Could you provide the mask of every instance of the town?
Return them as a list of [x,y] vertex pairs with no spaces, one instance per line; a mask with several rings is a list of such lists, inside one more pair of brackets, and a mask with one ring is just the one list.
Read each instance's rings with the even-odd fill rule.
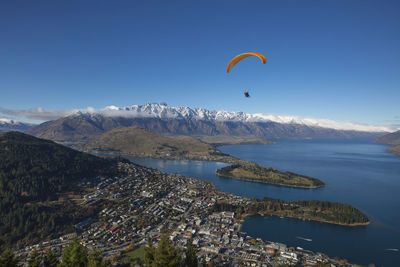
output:
[[249,199],[216,190],[212,183],[198,179],[190,178],[177,174],[167,174],[155,169],[151,169],[130,163],[118,162],[118,168],[121,175],[113,177],[98,177],[99,182],[94,185],[86,183],[81,185],[88,189],[81,199],[77,200],[83,207],[98,207],[99,211],[97,215],[85,219],[75,225],[76,231],[59,237],[26,247],[15,252],[21,263],[26,264],[32,250],[36,249],[44,253],[50,250],[59,256],[73,238],[79,237],[83,245],[90,249],[94,249],[102,252],[105,258],[112,258],[114,263],[122,259],[125,252],[134,250],[146,245],[149,237],[155,244],[160,238],[162,229],[168,229],[169,237],[178,248],[184,249],[189,239],[193,239],[193,243],[197,248],[197,257],[208,262],[212,261],[217,266],[223,265],[234,266],[266,266],[291,265],[314,266],[325,264],[332,266],[355,266],[339,259],[333,259],[321,253],[317,253],[299,248],[289,247],[284,244],[266,241],[256,237],[252,237],[241,231],[241,224],[244,219],[233,212],[227,211],[217,212],[213,209],[216,202],[222,200],[232,204],[247,205],[250,201]]

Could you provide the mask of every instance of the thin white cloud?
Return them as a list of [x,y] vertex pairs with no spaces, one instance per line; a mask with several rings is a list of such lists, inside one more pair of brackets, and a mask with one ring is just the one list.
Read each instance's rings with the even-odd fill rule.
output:
[[[207,119],[223,121],[263,122],[271,121],[281,123],[294,123],[317,127],[330,128],[340,130],[351,130],[373,132],[390,132],[400,129],[398,123],[392,123],[388,125],[368,125],[352,122],[340,122],[327,119],[313,118],[309,118],[287,115],[265,114],[250,114],[242,112],[214,111],[199,108],[177,107],[171,107],[165,104],[150,103],[143,105],[137,105],[126,107],[107,106],[107,107],[100,109],[89,107],[81,109],[61,110],[47,110],[41,107],[23,110],[16,110],[0,108],[0,113],[17,117],[26,118],[32,120],[48,121],[71,115],[78,112],[92,114],[99,114],[110,117],[124,117],[128,118],[141,117],[170,118],[184,118]],[[398,120],[396,115],[395,120]]]
[[93,112],[96,110],[90,107],[89,107],[85,109],[61,110],[47,110],[41,107],[28,109],[19,110],[7,109],[0,107],[0,113],[12,116],[26,118],[36,120],[45,121],[54,120],[70,115],[79,111],[86,112]]

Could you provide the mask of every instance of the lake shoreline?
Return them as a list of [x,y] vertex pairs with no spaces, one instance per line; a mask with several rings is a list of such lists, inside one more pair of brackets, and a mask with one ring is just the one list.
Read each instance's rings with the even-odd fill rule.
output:
[[[204,161],[211,161],[224,163],[233,165],[236,164],[252,164],[254,163],[244,160],[240,159],[228,154],[224,155],[213,155],[209,156],[191,155],[184,156],[158,155],[148,155],[137,153],[118,153],[114,151],[92,151],[89,153],[100,154],[104,154],[122,156],[132,156],[142,158],[156,159],[171,160],[181,160]],[[260,183],[272,185],[292,188],[303,189],[317,189],[325,186],[325,182],[320,185],[312,186],[314,185],[308,186],[296,185],[280,183],[276,183],[255,179],[238,177],[223,175],[218,173],[219,169],[215,170],[217,175],[222,177]],[[268,166],[263,168],[269,168]]]
[[[398,192],[399,180],[399,158],[389,153],[384,152],[387,146],[371,143],[371,140],[356,140],[340,139],[338,140],[281,140],[278,145],[238,145],[218,147],[222,152],[267,166],[273,166],[278,169],[323,178],[327,185],[317,190],[309,190],[278,186],[235,179],[219,177],[215,174],[215,170],[228,165],[214,161],[172,161],[139,157],[131,157],[132,161],[142,165],[172,173],[181,173],[189,177],[194,177],[212,182],[216,185],[217,190],[228,192],[251,199],[256,198],[261,199],[266,196],[291,202],[306,199],[337,201],[350,204],[367,214],[371,221],[370,225],[343,225],[298,218],[285,217],[285,221],[274,215],[262,217],[247,215],[240,230],[252,236],[258,236],[264,240],[270,240],[332,255],[337,255],[366,266],[371,263],[393,266],[393,262],[400,262],[400,255],[385,249],[398,246],[397,241],[400,237],[396,223],[399,216],[389,210],[395,210],[399,199]],[[312,243],[296,239],[296,236],[313,237]],[[392,228],[383,227],[377,224],[376,220],[381,221]]]
[[[287,215],[284,216],[300,220],[310,220],[325,223],[340,225],[345,226],[365,226],[370,224],[370,221],[364,223],[348,224],[320,219],[316,218],[306,218]],[[256,183],[267,184],[269,185],[282,187],[300,189],[315,189],[319,187],[314,188],[297,186],[280,185],[280,184],[269,183],[258,181],[253,181],[245,179],[239,178],[232,178],[228,177],[229,179],[233,179],[247,181],[252,183]],[[135,155],[129,155],[123,154],[117,153],[119,154],[112,154],[110,155],[115,155],[123,157],[124,156],[132,156],[140,158],[156,159],[169,160],[193,160],[191,159],[172,159],[162,158],[146,157],[142,157]],[[252,216],[261,213],[256,213],[254,214],[247,214],[246,213],[245,218],[248,216]],[[266,214],[272,216],[277,216],[279,217],[281,215],[273,214]],[[209,162],[209,160],[203,160],[201,161]],[[226,163],[227,162],[215,161],[216,162]],[[247,162],[245,161],[239,159],[239,161],[240,161]],[[222,177],[226,177],[224,176],[219,176]],[[220,191],[224,191],[222,190],[217,190]]]
[[271,183],[264,181],[255,179],[247,178],[231,177],[224,175],[222,175],[218,174],[217,169],[216,174],[218,176],[231,179],[234,179],[246,181],[257,183],[267,184],[270,185],[284,187],[300,189],[316,189],[324,187],[326,185],[318,186],[309,186],[291,185],[276,183]]
[[194,155],[192,154],[184,156],[179,156],[173,155],[175,156],[167,155],[151,155],[139,153],[121,153],[113,151],[103,151],[93,150],[95,151],[90,151],[85,153],[98,154],[102,154],[120,156],[130,156],[142,158],[156,159],[171,160],[171,161],[176,160],[182,160],[203,161],[207,161],[205,162],[211,161],[232,164],[239,162],[241,160],[235,157],[228,155],[219,155],[221,156],[211,155],[207,156],[201,155]]

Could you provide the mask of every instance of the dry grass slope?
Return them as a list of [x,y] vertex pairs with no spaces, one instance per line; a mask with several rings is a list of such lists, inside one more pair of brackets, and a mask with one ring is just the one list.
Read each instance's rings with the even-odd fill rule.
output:
[[160,135],[135,126],[133,127],[120,127],[105,133],[101,135],[94,140],[83,146],[82,150],[93,153],[116,154],[122,154],[146,157],[150,157],[176,159],[190,159],[213,160],[220,160],[225,161],[229,158],[234,158],[222,153],[212,145],[208,144],[189,136],[173,136],[169,137]]

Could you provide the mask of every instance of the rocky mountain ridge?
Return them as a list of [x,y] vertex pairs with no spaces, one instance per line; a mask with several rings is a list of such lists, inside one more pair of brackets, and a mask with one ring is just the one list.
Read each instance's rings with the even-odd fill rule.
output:
[[326,138],[376,138],[386,133],[381,130],[372,131],[342,130],[300,123],[296,121],[285,123],[268,120],[251,120],[252,116],[242,112],[233,113],[208,111],[204,109],[191,109],[186,107],[172,108],[163,104],[148,104],[126,108],[109,107],[105,110],[94,112],[77,112],[69,116],[43,123],[28,130],[27,133],[38,137],[52,140],[66,144],[72,143],[87,142],[104,133],[118,127],[127,127],[136,126],[163,135],[186,135],[199,138],[213,136],[228,136],[246,138],[278,139],[282,138],[297,139]]
[[0,132],[17,131],[25,131],[30,128],[34,126],[34,124],[25,123],[9,119],[5,118],[0,118]]
[[313,127],[317,127],[328,128],[338,130],[348,130],[372,132],[392,132],[388,127],[382,126],[365,125],[352,122],[340,122],[328,119],[307,118],[298,116],[257,113],[252,114],[239,111],[209,110],[202,108],[191,108],[186,106],[174,107],[169,106],[165,103],[148,103],[144,105],[135,105],[124,107],[108,106],[103,109],[89,109],[75,112],[75,115],[81,116],[84,115],[89,116],[99,114],[108,117],[141,118],[179,119],[190,120],[215,121],[246,122],[274,122],[284,124],[298,124]]

